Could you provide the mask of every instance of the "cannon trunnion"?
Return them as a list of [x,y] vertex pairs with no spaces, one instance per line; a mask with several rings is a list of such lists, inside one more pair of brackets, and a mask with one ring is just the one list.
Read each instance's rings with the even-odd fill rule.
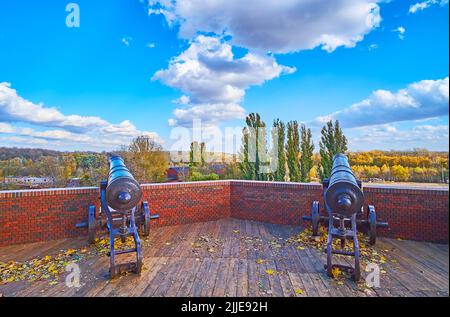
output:
[[[144,236],[149,235],[150,225],[150,220],[159,218],[159,215],[151,215],[149,206],[147,201],[141,202],[142,196],[142,191],[140,186],[125,165],[121,157],[117,156],[110,156],[109,161],[110,170],[108,180],[100,182],[100,202],[101,208],[98,214],[94,205],[90,205],[88,211],[88,220],[75,226],[80,227],[88,227],[88,243],[94,243],[98,231],[106,227],[109,233],[110,241],[110,251],[108,255],[110,258],[110,275],[112,279],[118,274],[125,271],[132,271],[138,274],[142,271],[142,262],[141,245],[138,228]],[[128,236],[132,236],[134,241],[134,248],[122,250],[116,250],[115,245],[115,238],[119,237],[123,243]],[[136,253],[136,262],[116,264],[116,256],[119,254]]]
[[[335,267],[349,271],[355,281],[359,280],[361,276],[360,268],[359,249],[359,245],[357,235],[357,227],[362,227],[363,231],[368,234],[370,245],[375,244],[377,235],[377,227],[388,227],[388,223],[377,221],[375,207],[371,205],[368,206],[365,219],[363,216],[364,197],[361,183],[354,175],[349,165],[347,157],[343,154],[336,154],[333,158],[333,164],[329,179],[323,180],[323,199],[327,216],[320,214],[320,205],[318,201],[312,202],[311,216],[304,216],[303,220],[312,222],[312,235],[316,237],[319,233],[320,223],[328,225],[327,256],[327,263],[325,267],[329,276],[332,276],[332,269]],[[352,256],[355,260],[354,267],[336,264],[333,264],[332,259],[333,254]],[[353,252],[343,251],[347,240],[353,241]],[[333,249],[333,242],[334,238],[340,240],[341,249]]]

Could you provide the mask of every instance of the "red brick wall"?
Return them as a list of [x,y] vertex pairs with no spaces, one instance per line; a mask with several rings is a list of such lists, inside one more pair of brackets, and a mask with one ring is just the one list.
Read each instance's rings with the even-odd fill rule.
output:
[[[315,184],[254,182],[247,181],[206,181],[208,182],[156,184],[143,185],[143,198],[149,202],[152,213],[158,213],[161,218],[152,222],[155,226],[184,224],[230,217],[275,223],[301,225],[301,215],[309,215],[312,200],[321,200],[321,185]],[[0,192],[0,246],[5,245],[71,237],[86,234],[86,230],[76,228],[75,224],[85,220],[88,206],[93,203],[98,205],[98,188],[76,188],[70,189],[11,191]],[[364,188],[366,202],[375,205],[379,218],[389,222],[390,230],[380,230],[380,235],[398,238],[449,243],[449,219],[448,190],[426,189],[384,188],[377,185]]]
[[[75,228],[75,224],[86,220],[89,204],[99,205],[99,188],[78,188],[68,189],[9,191],[0,192],[0,246],[8,245],[16,243],[24,243],[57,239],[78,236],[87,234],[86,229]],[[220,219],[230,216],[230,189],[229,182],[216,181],[216,182],[179,183],[142,185],[143,199],[149,202],[151,212],[160,214],[160,219],[152,220],[152,225],[175,225]]]
[[421,189],[385,187],[377,186],[364,187],[366,205],[371,204],[375,206],[378,217],[389,222],[389,229],[379,229],[380,235],[396,238],[443,243],[449,243],[449,191],[429,188],[425,190]]
[[[366,206],[370,204],[374,205],[377,212],[377,219],[389,222],[390,229],[378,229],[378,234],[382,236],[414,240],[445,243],[449,243],[449,189],[410,189],[402,187],[387,187],[371,185],[364,188]],[[302,224],[301,216],[310,214],[311,204],[314,199],[320,201],[321,209],[323,209],[321,184],[284,183],[232,181],[231,190],[231,216],[236,218],[249,219],[280,224],[289,224],[298,225]]]
[[260,182],[244,181],[233,181],[231,188],[231,216],[236,218],[253,220],[278,224],[282,224],[301,225],[301,216],[309,214],[312,201],[320,199],[322,192],[322,187],[317,184],[289,183]]
[[208,181],[206,182],[178,183],[143,185],[143,199],[148,201],[151,213],[156,213],[160,215],[160,218],[151,223],[157,225],[175,225],[214,220],[230,217],[230,186],[228,181]]
[[26,190],[18,191],[8,191],[0,192],[0,246],[8,245],[18,243],[23,243],[58,239],[88,234],[86,229],[79,229],[75,227],[76,223],[84,221],[87,215],[88,206],[93,203],[98,203],[99,192],[97,188],[79,188],[77,189]]

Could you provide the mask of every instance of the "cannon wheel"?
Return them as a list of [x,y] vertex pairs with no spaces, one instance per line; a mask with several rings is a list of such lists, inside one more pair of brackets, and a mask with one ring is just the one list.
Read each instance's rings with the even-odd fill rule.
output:
[[369,244],[373,246],[376,242],[377,234],[377,224],[375,207],[373,205],[369,205],[368,208],[368,216],[367,214],[368,220],[368,226]]
[[312,225],[312,235],[314,236],[318,236],[319,234],[320,219],[319,210],[319,203],[318,201],[314,201],[312,205],[311,212],[312,219],[311,217]]
[[145,202],[142,202],[142,221],[143,219],[141,226],[142,224],[142,232],[143,236],[148,236],[150,232],[150,210],[148,206],[148,202],[147,201],[143,201]]
[[95,211],[95,207],[94,205],[90,205],[89,207],[88,214],[88,242],[89,244],[93,244],[95,242],[96,232],[96,226]]

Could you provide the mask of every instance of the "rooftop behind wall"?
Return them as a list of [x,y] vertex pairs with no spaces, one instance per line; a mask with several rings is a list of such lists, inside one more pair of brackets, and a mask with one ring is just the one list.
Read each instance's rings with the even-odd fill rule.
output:
[[[310,214],[310,207],[313,200],[321,200],[322,185],[316,184],[239,181],[209,181],[205,182],[158,184],[143,184],[143,199],[148,200],[152,212],[160,214],[160,219],[151,221],[154,226],[174,225],[213,220],[230,217],[280,224],[301,225],[301,216]],[[12,191],[0,191],[0,246],[73,237],[87,234],[86,229],[77,229],[75,224],[86,220],[88,205],[93,204],[99,206],[99,189],[95,187],[80,188],[48,189]],[[445,188],[414,188],[372,185],[364,187],[366,204],[374,204],[379,218],[390,223],[390,229],[378,230],[381,236],[414,240],[447,243],[449,239],[449,209],[448,200],[449,190]]]

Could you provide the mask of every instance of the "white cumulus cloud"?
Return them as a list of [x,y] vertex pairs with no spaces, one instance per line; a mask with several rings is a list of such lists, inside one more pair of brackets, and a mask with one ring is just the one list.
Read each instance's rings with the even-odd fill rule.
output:
[[438,5],[443,6],[449,3],[449,1],[447,0],[429,0],[420,2],[414,4],[409,7],[409,13],[416,13],[420,11],[422,11],[428,8],[433,5],[440,4]]
[[349,141],[349,146],[354,150],[363,150],[380,149],[389,150],[393,149],[402,150],[408,150],[418,147],[424,147],[433,150],[443,150],[448,149],[449,129],[449,125],[420,125],[410,128],[400,128],[390,124],[386,124],[376,126],[352,129],[346,133],[350,134]]
[[[84,149],[90,148],[98,150],[115,149],[119,146],[124,144],[128,144],[131,139],[139,135],[146,135],[153,138],[160,143],[164,141],[154,132],[138,130],[129,120],[125,120],[117,124],[109,122],[99,117],[72,115],[65,115],[55,108],[47,107],[41,103],[37,104],[20,96],[15,89],[11,88],[11,84],[4,82],[0,84],[0,134],[7,134],[10,142],[18,138],[40,139],[39,144],[45,144],[51,141],[53,148],[60,146],[64,148],[68,145],[78,146],[82,145]],[[23,127],[24,125],[35,126],[39,128]],[[55,129],[46,130],[42,128],[57,128]],[[22,125],[21,127],[15,126],[17,124]],[[34,143],[31,141],[26,144]]]
[[[241,105],[246,89],[254,85],[259,85],[284,73],[293,73],[295,69],[278,64],[274,56],[266,54],[288,53],[320,47],[330,53],[339,47],[353,47],[368,33],[379,26],[381,19],[378,3],[382,0],[283,0],[271,1],[249,0],[217,0],[213,1],[191,0],[148,0],[148,11],[150,15],[163,15],[170,26],[176,28],[180,37],[190,41],[190,47],[184,52],[172,59],[167,69],[159,71],[152,77],[171,87],[181,90],[189,99],[183,97],[174,102],[182,106],[174,111],[174,117],[168,120],[169,125],[189,125],[188,121],[195,117],[203,120],[207,124],[214,124],[224,120],[241,118],[246,114]],[[232,46],[248,49],[248,53],[244,57],[234,58],[232,51]]]
[[52,127],[62,127],[66,129],[79,132],[85,130],[89,130],[103,126],[108,123],[100,117],[72,115],[64,115],[57,109],[49,107],[45,107],[42,103],[36,104],[19,96],[16,90],[12,88],[10,83],[2,82],[0,84],[0,121],[25,122]]
[[10,124],[0,122],[0,133],[13,133],[14,129],[13,128]]
[[400,26],[392,31],[397,33],[399,38],[402,40],[405,38],[405,34],[406,30],[403,26]]
[[240,105],[247,89],[254,85],[260,85],[266,81],[278,77],[282,74],[287,74],[295,72],[295,68],[279,65],[272,56],[247,52],[242,58],[235,58],[230,44],[216,37],[200,35],[193,40],[185,51],[171,60],[167,69],[157,71],[151,79],[158,80],[169,86],[180,90],[185,94],[174,102],[184,107],[174,110],[174,120],[169,121],[173,126],[175,122],[179,125],[191,125],[193,119],[201,119],[204,124],[210,124],[225,120],[240,119],[245,116],[245,111]]
[[320,125],[329,120],[339,120],[343,127],[347,128],[374,125],[404,121],[419,120],[449,115],[449,77],[443,79],[433,80],[424,80],[410,84],[407,88],[401,89],[396,92],[392,92],[387,90],[377,90],[373,92],[371,96],[343,110],[332,113],[326,116],[317,117],[312,124]]
[[149,0],[149,14],[163,14],[170,25],[179,25],[179,34],[182,38],[191,39],[201,32],[232,36],[232,43],[238,46],[277,53],[285,53],[320,47],[328,51],[332,51],[341,46],[348,47],[353,47],[368,33],[378,26],[381,20],[378,4],[379,0],[285,0],[271,1],[249,0],[218,0],[212,1],[194,0],[172,1],[163,0],[159,1]]

